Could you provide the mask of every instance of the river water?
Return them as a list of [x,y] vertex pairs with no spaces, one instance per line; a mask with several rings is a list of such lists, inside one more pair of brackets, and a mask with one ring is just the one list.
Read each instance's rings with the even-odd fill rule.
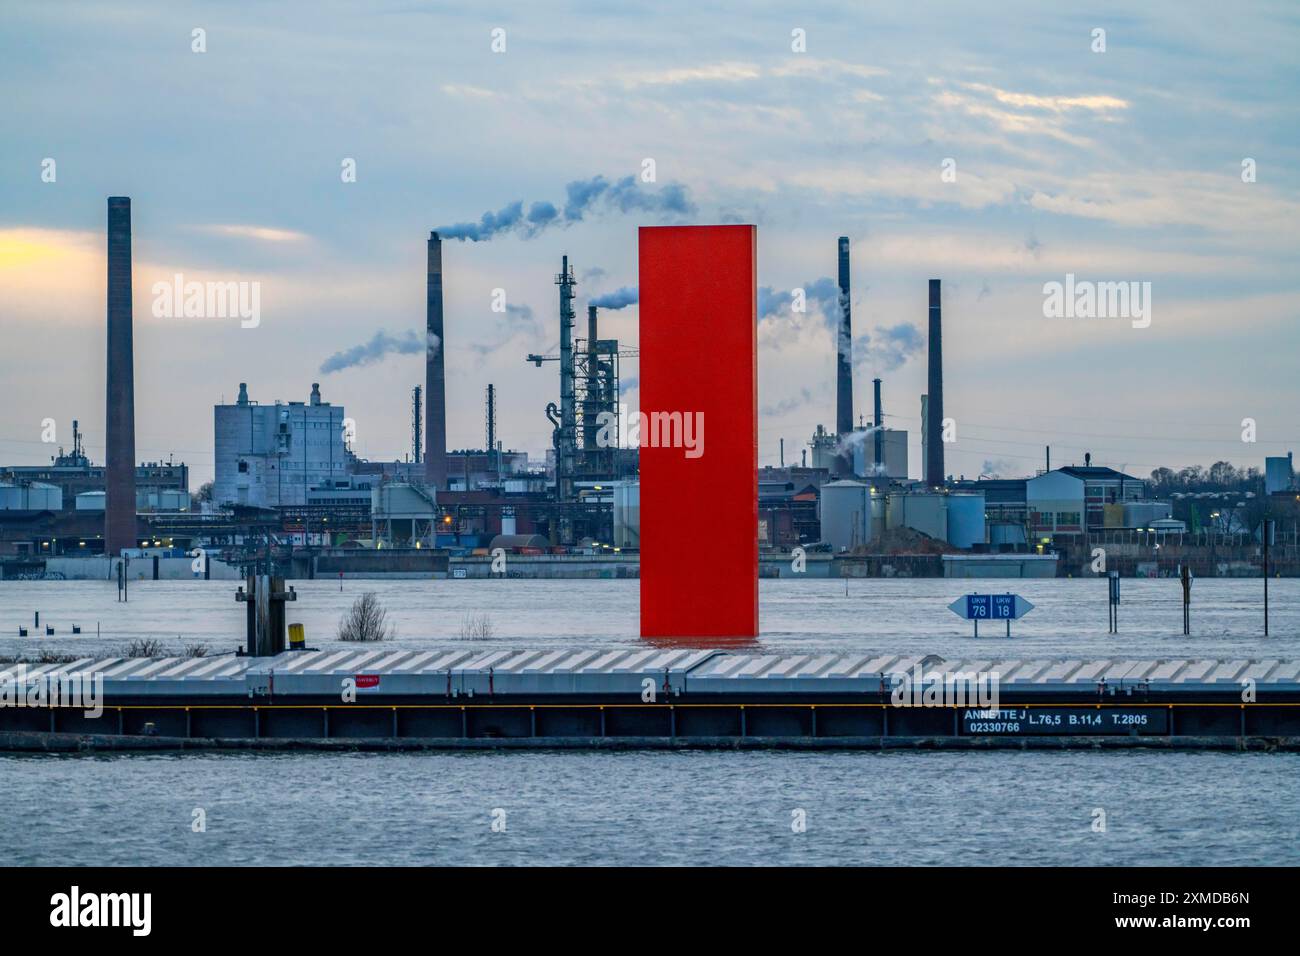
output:
[[[1129,752],[847,753],[682,752],[678,753],[477,752],[437,754],[232,754],[0,757],[5,805],[0,830],[10,864],[243,864],[1079,864],[1300,864],[1300,826],[1295,785],[1300,776],[1300,755]],[[207,832],[193,832],[196,810],[202,810]],[[793,832],[801,809],[806,831]]]
[[[1119,635],[1108,635],[1105,580],[959,581],[940,579],[772,580],[760,582],[760,648],[935,653],[947,657],[995,653],[1015,657],[1042,656],[1239,657],[1300,655],[1300,578],[1270,581],[1270,638],[1263,638],[1262,580],[1254,579],[1207,579],[1194,582],[1190,637],[1182,635],[1181,585],[1176,579],[1124,580]],[[637,580],[524,580],[358,581],[292,581],[300,599],[289,606],[288,620],[303,623],[311,646],[332,644],[339,617],[361,591],[376,591],[397,630],[393,646],[416,649],[458,642],[466,617],[488,616],[493,638],[475,643],[503,647],[636,645],[638,641],[639,589]],[[231,581],[135,582],[125,604],[117,602],[115,583],[92,581],[0,582],[0,656],[33,653],[44,647],[85,656],[112,655],[132,638],[157,638],[169,653],[181,653],[186,644],[206,643],[213,652],[231,651],[243,641],[245,605],[236,603]],[[946,609],[954,599],[974,590],[1020,593],[1036,606],[1023,621],[1013,623],[1010,641],[997,625],[986,626],[977,645],[971,638],[972,626]],[[31,626],[35,612],[56,629],[54,637],[17,637],[19,625]],[[74,623],[83,629],[79,637],[70,635]]]
[[[0,838],[15,863],[179,864],[977,864],[1299,864],[1300,860],[1300,755],[1139,752],[801,753],[717,752],[477,752],[401,754],[150,754],[71,756],[0,756]],[[1180,586],[1173,580],[1125,581],[1118,637],[1106,633],[1105,582],[1060,580],[990,582],[863,580],[761,582],[761,649],[826,649],[972,656],[1300,657],[1300,580],[1271,582],[1271,637],[1263,638],[1262,581],[1205,580],[1194,583],[1191,634],[1183,637]],[[611,646],[637,643],[638,588],[635,581],[349,581],[299,582],[290,620],[304,622],[312,646],[332,646],[337,617],[363,589],[378,592],[397,628],[394,646]],[[157,638],[172,652],[197,642],[227,652],[242,641],[243,612],[228,582],[133,583],[127,605],[103,582],[0,582],[0,655],[33,654],[43,647],[84,656],[112,654],[131,638]],[[977,642],[945,605],[971,589],[1019,592],[1037,606],[1011,634],[987,628]],[[467,643],[459,635],[467,616],[488,616],[493,636]],[[16,637],[36,609],[56,630],[54,637]]]

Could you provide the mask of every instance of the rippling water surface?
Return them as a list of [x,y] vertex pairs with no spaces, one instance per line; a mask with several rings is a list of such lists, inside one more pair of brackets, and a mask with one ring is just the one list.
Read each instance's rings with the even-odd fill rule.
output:
[[[175,864],[943,864],[1220,865],[1300,863],[1300,755],[1108,752],[964,753],[530,753],[240,755],[236,754],[0,757],[5,804],[0,833],[10,863]],[[191,832],[196,807],[206,811],[206,833]],[[792,831],[795,810],[805,811],[806,833]],[[1106,833],[1093,832],[1098,809],[1105,811]],[[493,832],[493,818],[505,820],[505,832]]]

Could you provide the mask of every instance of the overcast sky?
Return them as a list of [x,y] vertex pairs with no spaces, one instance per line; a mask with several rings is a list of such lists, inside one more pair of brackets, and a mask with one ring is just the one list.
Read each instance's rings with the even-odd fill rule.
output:
[[[1243,467],[1300,446],[1299,82],[1300,16],[1292,3],[994,4],[904,2],[704,4],[663,0],[651,3],[32,3],[9,0],[0,26],[0,463],[43,463],[55,450],[40,438],[47,417],[66,446],[78,418],[94,459],[103,455],[105,197],[133,198],[137,452],[141,460],[174,456],[193,465],[194,486],[212,475],[212,405],[233,399],[242,380],[255,400],[306,400],[313,380],[357,422],[357,453],[390,460],[409,451],[410,387],[423,381],[422,354],[394,351],[374,363],[323,373],[326,361],[385,332],[396,340],[424,328],[424,244],[429,230],[521,206],[539,217],[480,242],[445,243],[449,446],[482,446],[485,385],[497,384],[501,438],[540,457],[550,442],[544,403],[559,399],[557,367],[525,365],[525,353],[551,350],[559,338],[554,276],[565,253],[577,271],[580,315],[588,297],[636,285],[636,226],[670,222],[757,223],[760,281],[778,307],[760,322],[760,464],[795,460],[818,422],[834,428],[834,339],[813,296],[806,314],[792,312],[782,293],[835,275],[837,235],[853,239],[856,413],[870,415],[870,378],[882,376],[887,423],[912,432],[911,472],[919,476],[919,397],[925,387],[926,279],[945,280],[945,412],[957,422],[947,464],[952,474],[1032,474],[1050,443],[1055,464],[1092,459],[1137,473],[1226,458]],[[188,280],[260,282],[261,321],[154,317],[151,286],[178,273]],[[1150,320],[1045,317],[1043,284],[1077,280],[1150,282]],[[607,314],[604,333],[636,344],[636,306]],[[596,177],[634,182],[569,206]],[[1243,418],[1257,421],[1257,443],[1241,442]],[[656,182],[641,182],[644,159],[654,159]],[[504,29],[505,52],[493,52],[493,29]],[[356,161],[356,182],[342,181],[346,159]],[[193,52],[195,28],[205,31],[206,52]],[[513,309],[492,312],[497,287]]]

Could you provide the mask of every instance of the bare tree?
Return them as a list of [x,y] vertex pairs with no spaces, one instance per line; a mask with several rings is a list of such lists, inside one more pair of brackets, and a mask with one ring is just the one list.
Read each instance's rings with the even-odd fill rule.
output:
[[143,658],[163,656],[164,650],[162,642],[155,639],[138,639],[130,642],[121,652],[121,656],[128,658]]
[[338,640],[349,642],[375,642],[393,638],[395,628],[387,620],[387,613],[380,603],[375,592],[365,592],[356,599],[347,613],[341,618],[338,628]]
[[494,626],[489,615],[483,613],[474,615],[467,614],[462,621],[459,635],[461,640],[490,640],[494,635]]

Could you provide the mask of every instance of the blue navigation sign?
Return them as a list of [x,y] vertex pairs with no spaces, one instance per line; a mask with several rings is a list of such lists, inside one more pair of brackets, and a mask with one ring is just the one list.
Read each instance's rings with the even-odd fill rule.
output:
[[1007,636],[1010,636],[1010,621],[1020,619],[1035,606],[1019,595],[1007,594],[970,594],[956,600],[949,605],[950,609],[960,617],[974,622],[975,636],[978,636],[978,625],[980,621],[1005,621],[1007,625]]

